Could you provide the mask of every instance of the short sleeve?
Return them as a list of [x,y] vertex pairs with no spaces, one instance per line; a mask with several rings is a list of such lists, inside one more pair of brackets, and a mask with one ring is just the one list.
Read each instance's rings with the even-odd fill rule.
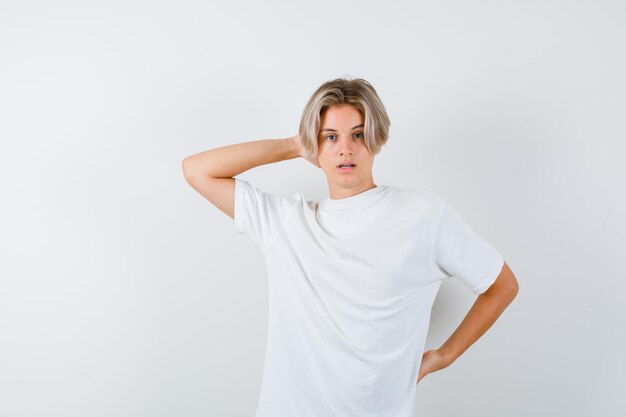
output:
[[434,254],[436,264],[444,270],[448,275],[458,278],[476,294],[481,294],[489,288],[499,275],[504,264],[504,259],[501,253],[492,246],[472,229],[454,209],[442,201],[442,207],[436,234]]
[[290,209],[294,207],[297,201],[296,195],[288,196],[273,194],[262,191],[245,180],[235,177],[235,192],[233,228],[235,232],[243,234],[254,240],[262,249],[264,254],[283,227]]

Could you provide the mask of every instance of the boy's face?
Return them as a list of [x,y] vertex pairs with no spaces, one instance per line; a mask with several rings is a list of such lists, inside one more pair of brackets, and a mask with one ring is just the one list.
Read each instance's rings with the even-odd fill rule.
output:
[[[343,104],[330,107],[325,110],[321,117],[320,131],[318,137],[318,159],[321,169],[326,173],[331,198],[343,198],[360,192],[375,186],[372,176],[372,169],[374,158],[366,148],[364,136],[364,116],[350,104]],[[354,164],[355,166],[347,169],[339,168],[343,164]]]

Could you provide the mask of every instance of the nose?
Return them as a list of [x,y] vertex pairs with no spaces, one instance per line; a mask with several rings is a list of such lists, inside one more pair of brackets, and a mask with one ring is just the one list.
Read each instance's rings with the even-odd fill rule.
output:
[[346,140],[345,136],[343,139],[340,139],[340,148],[339,146],[340,155],[353,154],[354,144],[351,139],[352,138],[347,138]]

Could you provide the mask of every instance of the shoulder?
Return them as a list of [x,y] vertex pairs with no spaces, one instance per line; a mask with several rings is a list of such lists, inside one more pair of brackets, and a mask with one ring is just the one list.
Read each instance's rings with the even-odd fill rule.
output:
[[436,211],[440,211],[445,203],[442,197],[436,193],[430,190],[422,188],[410,188],[387,185],[388,192],[387,193],[389,201],[396,204],[404,204]]
[[270,192],[260,187],[254,185],[248,181],[240,178],[235,178],[235,212],[239,208],[240,213],[247,212],[267,220],[270,216],[284,217],[300,200],[300,193],[288,195]]
[[235,177],[235,181],[236,189],[242,196],[247,194],[254,196],[258,198],[269,199],[286,203],[294,203],[299,199],[301,195],[300,193],[296,193],[289,195],[280,194],[269,192],[263,188],[254,185],[247,180]]

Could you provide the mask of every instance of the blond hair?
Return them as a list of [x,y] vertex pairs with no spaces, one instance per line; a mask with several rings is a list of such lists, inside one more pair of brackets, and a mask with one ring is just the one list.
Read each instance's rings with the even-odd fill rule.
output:
[[377,155],[388,140],[390,121],[384,106],[372,85],[362,78],[353,79],[337,78],[322,84],[313,94],[304,108],[301,118],[299,129],[299,134],[302,145],[312,155],[318,155],[318,144],[321,116],[329,108],[336,105],[349,104],[364,115],[364,127],[365,145],[372,155]]

